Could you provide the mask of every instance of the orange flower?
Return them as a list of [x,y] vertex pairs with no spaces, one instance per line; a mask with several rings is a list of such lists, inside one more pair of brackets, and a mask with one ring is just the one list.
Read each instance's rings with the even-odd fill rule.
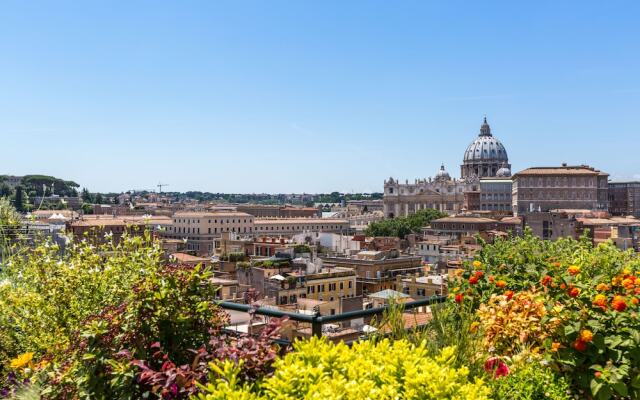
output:
[[508,284],[503,280],[499,280],[496,282],[496,286],[499,288],[503,288]]
[[599,291],[605,291],[609,290],[609,286],[607,284],[603,283],[600,283],[596,286],[596,290]]
[[495,277],[493,276],[489,276],[488,279],[489,282],[492,283],[495,281]]
[[613,309],[617,311],[622,312],[627,309],[627,305],[625,299],[623,296],[618,295],[613,298],[611,305]]
[[459,304],[462,303],[464,295],[461,293],[459,293],[455,295],[455,302]]
[[548,286],[549,283],[552,282],[552,277],[548,275],[547,275],[542,278],[541,283],[544,286]]
[[473,276],[469,278],[469,281],[468,279],[469,284],[474,285],[478,283],[478,278],[477,276]]
[[509,290],[504,293],[505,297],[506,295],[507,300],[511,300],[512,296],[513,298],[514,292],[510,290]]
[[599,371],[595,371],[597,372],[594,372],[594,376],[597,378],[601,378],[602,374],[603,373]]
[[631,300],[631,303],[634,305],[638,305],[640,302],[640,301],[637,297],[633,297]]
[[480,279],[484,276],[484,272],[482,271],[476,271],[474,275],[478,278]]
[[565,288],[566,290],[566,284],[562,283],[560,286],[560,288],[564,290]]
[[568,269],[568,272],[573,276],[574,276],[580,273],[581,269],[579,266],[575,265],[571,265]]
[[587,348],[587,343],[580,339],[576,339],[573,343],[572,345],[574,349],[580,352],[584,352]]
[[593,333],[589,330],[585,330],[587,329],[580,331],[580,340],[587,343],[591,342],[593,339]]
[[556,268],[558,268],[562,265],[561,264],[560,262],[556,262],[552,263],[552,266]]
[[557,342],[553,342],[551,346],[551,348],[552,352],[556,352],[560,349],[561,345],[561,344]]
[[575,287],[571,287],[573,288],[570,288],[568,293],[570,297],[577,297],[580,293],[580,289]]
[[622,284],[626,289],[630,289],[634,287],[634,282],[633,280],[629,278],[626,278],[622,280]]
[[594,306],[602,308],[604,310],[606,310],[607,306],[607,299],[605,295],[601,294],[597,294],[594,298],[592,302]]

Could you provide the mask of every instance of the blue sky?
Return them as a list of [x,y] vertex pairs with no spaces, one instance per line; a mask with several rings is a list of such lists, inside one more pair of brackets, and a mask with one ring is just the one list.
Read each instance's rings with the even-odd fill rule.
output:
[[171,185],[164,190],[193,190],[254,193],[277,192],[381,191],[384,178],[411,179],[433,175],[442,163],[457,177],[464,149],[476,136],[485,113],[495,135],[505,144],[515,171],[529,166],[584,162],[608,172],[616,179],[640,179],[640,3],[636,1],[537,1],[533,2],[409,1],[119,1],[3,1],[0,8],[0,173],[16,174],[41,173],[72,179],[94,191],[153,189],[159,180]]

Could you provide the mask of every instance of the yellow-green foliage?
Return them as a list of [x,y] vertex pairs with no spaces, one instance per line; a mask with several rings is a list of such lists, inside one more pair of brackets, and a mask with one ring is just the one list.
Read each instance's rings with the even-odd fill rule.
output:
[[365,341],[354,344],[351,348],[343,344],[333,344],[321,338],[296,343],[295,350],[276,362],[274,376],[250,386],[240,384],[236,379],[237,369],[230,361],[220,366],[212,366],[213,372],[211,382],[199,399],[204,400],[233,399],[243,400],[270,399],[341,399],[350,400],[373,399],[489,399],[489,390],[481,379],[469,384],[467,368],[455,369],[452,365],[455,348],[446,348],[435,358],[429,357],[425,342],[416,346],[404,340],[395,341],[383,340],[379,342]]
[[119,244],[110,243],[97,247],[84,240],[79,240],[69,243],[63,255],[57,245],[48,242],[40,244],[22,256],[15,256],[8,260],[0,271],[0,349],[0,373],[8,360],[26,352],[34,352],[37,358],[45,354],[59,354],[73,340],[72,336],[86,318],[102,310],[105,306],[118,305],[131,294],[133,286],[141,277],[153,272],[161,265],[161,247],[153,242],[148,232],[144,236],[124,236]]

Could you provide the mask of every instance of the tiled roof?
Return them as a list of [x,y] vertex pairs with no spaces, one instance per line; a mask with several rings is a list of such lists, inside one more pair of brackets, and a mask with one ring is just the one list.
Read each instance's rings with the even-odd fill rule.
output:
[[523,170],[515,174],[514,176],[525,175],[609,175],[589,166],[561,166],[559,167],[534,167]]

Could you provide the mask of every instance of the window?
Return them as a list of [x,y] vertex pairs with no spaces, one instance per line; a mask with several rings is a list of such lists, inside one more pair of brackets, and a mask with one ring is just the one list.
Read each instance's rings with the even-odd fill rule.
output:
[[348,286],[349,289],[353,288],[352,287],[352,281],[349,281]]

